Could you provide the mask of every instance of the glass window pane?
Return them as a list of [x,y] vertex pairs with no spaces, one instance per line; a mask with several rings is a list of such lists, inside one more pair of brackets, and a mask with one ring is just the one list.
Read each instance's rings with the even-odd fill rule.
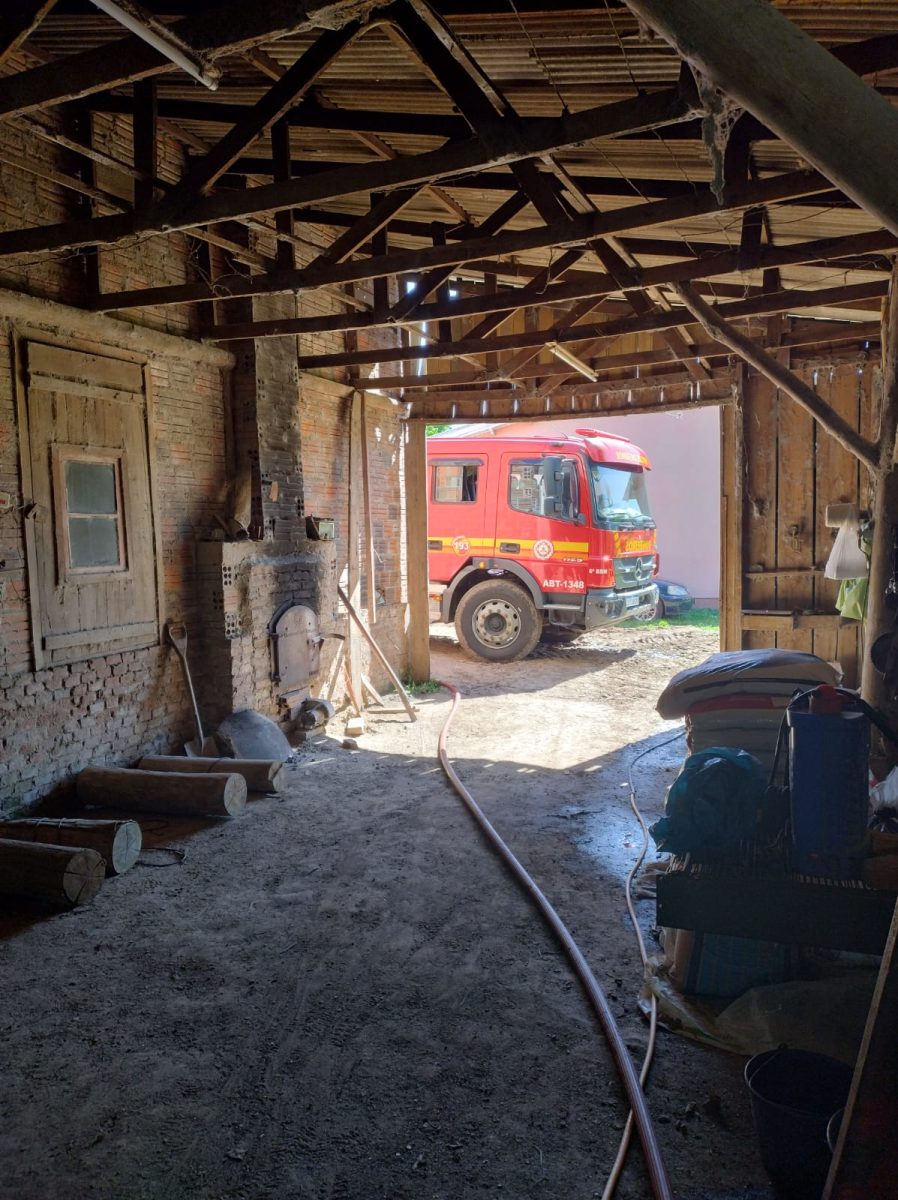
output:
[[70,460],[65,462],[65,478],[67,497],[67,508],[70,513],[97,513],[114,514],[117,510],[115,463]]
[[478,464],[443,463],[434,465],[433,482],[433,500],[438,503],[473,503],[477,500]]
[[80,568],[104,566],[118,566],[119,559],[118,519],[114,517],[96,516],[69,518],[70,559],[72,568]]
[[511,508],[522,512],[536,514],[540,513],[539,500],[539,459],[512,461],[510,465],[510,480],[509,503]]

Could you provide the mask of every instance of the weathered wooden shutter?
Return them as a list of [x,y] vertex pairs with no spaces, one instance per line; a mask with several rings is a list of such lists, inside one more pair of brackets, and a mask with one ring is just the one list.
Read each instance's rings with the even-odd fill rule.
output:
[[[25,347],[25,386],[32,497],[36,506],[28,523],[32,569],[34,648],[38,667],[155,643],[159,636],[155,553],[148,452],[147,409],[143,371],[140,363],[29,341]],[[81,496],[92,467],[98,470],[106,498],[94,503],[79,498],[73,481],[82,480]],[[92,562],[90,545],[100,545],[95,566]],[[73,505],[87,513],[72,517]]]

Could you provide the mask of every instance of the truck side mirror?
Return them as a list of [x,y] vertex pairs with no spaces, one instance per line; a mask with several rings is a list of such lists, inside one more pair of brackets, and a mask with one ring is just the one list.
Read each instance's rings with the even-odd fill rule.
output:
[[563,508],[562,499],[563,460],[561,456],[545,456],[542,460],[539,470],[539,514],[548,517],[554,517],[560,514]]

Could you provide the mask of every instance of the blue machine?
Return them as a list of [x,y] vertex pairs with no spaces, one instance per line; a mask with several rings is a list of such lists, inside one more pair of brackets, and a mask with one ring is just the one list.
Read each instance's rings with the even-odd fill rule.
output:
[[842,693],[840,711],[815,712],[812,692],[811,704],[805,696],[794,701],[787,711],[789,734],[789,772],[793,865],[796,870],[813,875],[837,878],[855,878],[859,875],[868,815],[870,732],[870,720],[853,698]]

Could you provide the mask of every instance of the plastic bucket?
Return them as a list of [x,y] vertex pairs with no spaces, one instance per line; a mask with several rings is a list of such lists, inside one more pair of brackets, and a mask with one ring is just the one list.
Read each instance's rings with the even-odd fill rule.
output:
[[853,1073],[850,1066],[822,1055],[799,1050],[777,1049],[754,1056],[745,1066],[745,1080],[750,1090],[752,1108],[762,1162],[779,1196],[786,1200],[819,1200],[825,1184],[831,1156],[827,1141],[827,1126],[833,1115],[845,1106]]

